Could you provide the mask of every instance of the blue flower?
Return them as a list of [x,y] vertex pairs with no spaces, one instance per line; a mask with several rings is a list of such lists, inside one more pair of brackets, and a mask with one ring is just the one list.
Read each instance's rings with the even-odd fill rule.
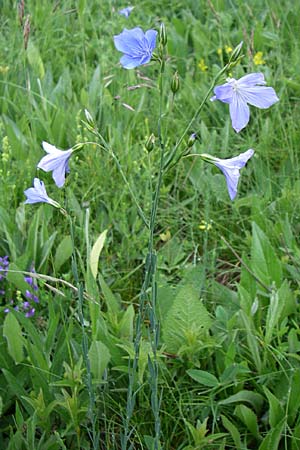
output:
[[25,194],[27,198],[25,202],[25,204],[31,204],[41,202],[48,203],[60,209],[60,205],[55,201],[50,198],[47,194],[43,181],[39,180],[38,178],[34,178],[34,187],[32,187],[24,191],[24,195]]
[[134,8],[133,6],[129,6],[122,9],[117,12],[121,15],[124,15],[127,19],[131,13],[131,12]]
[[142,29],[138,27],[129,30],[125,28],[121,34],[114,36],[114,42],[116,49],[124,53],[120,60],[121,65],[126,69],[130,69],[148,63],[151,59],[153,51],[156,45],[156,41],[157,31],[153,30],[149,30],[144,33]]
[[204,160],[213,164],[221,170],[225,176],[229,195],[231,200],[235,199],[237,192],[237,188],[240,175],[240,169],[244,167],[247,162],[254,154],[254,150],[250,149],[245,152],[235,157],[227,159],[222,159],[211,156],[212,155],[202,154],[200,155]]
[[218,100],[229,104],[230,114],[233,128],[237,132],[241,131],[248,124],[250,116],[250,112],[248,104],[255,106],[261,109],[265,109],[276,103],[279,99],[272,87],[266,87],[263,73],[252,73],[237,80],[233,78],[228,78],[226,83],[220,86],[215,87],[214,90],[215,95],[211,99],[211,101]]
[[57,186],[60,188],[64,185],[65,181],[65,174],[70,172],[68,162],[74,150],[75,149],[70,149],[65,151],[58,149],[54,146],[46,142],[42,143],[44,149],[48,154],[41,159],[37,167],[42,169],[46,172],[53,171],[52,176]]

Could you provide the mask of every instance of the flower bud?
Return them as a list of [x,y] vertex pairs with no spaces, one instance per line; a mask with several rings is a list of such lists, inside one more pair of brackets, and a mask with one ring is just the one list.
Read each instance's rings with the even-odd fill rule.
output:
[[155,137],[153,133],[147,138],[145,145],[146,150],[150,153],[153,150],[155,142]]
[[192,133],[189,138],[188,141],[187,145],[189,148],[193,146],[197,138],[197,134],[196,133]]
[[161,23],[159,33],[159,39],[160,43],[162,46],[166,46],[167,42],[167,36],[166,29],[164,23]]
[[90,113],[86,108],[84,111],[87,122],[90,126],[94,127],[94,122],[93,118]]
[[172,77],[171,85],[171,89],[174,95],[175,94],[178,92],[180,85],[179,78],[177,70]]
[[84,146],[84,144],[82,143],[78,143],[76,144],[72,147],[73,152],[74,151],[77,151],[82,149]]
[[243,41],[241,41],[234,49],[231,54],[229,59],[229,63],[234,63],[239,61],[240,60],[241,52],[243,44]]

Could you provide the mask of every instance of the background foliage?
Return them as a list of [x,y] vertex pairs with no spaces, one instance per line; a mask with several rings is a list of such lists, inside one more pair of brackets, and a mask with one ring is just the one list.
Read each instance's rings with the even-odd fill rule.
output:
[[[132,71],[122,70],[118,63],[120,55],[114,48],[112,37],[126,27],[157,28],[163,20],[168,30],[168,62],[165,75],[170,80],[177,69],[181,87],[174,100],[168,90],[163,125],[168,131],[168,145],[173,144],[205,93],[212,78],[228,59],[231,49],[243,39],[245,56],[232,75],[236,78],[247,72],[262,71],[281,99],[271,110],[251,110],[251,123],[240,135],[232,131],[226,104],[207,104],[196,125],[201,132],[193,150],[227,158],[253,147],[257,153],[242,173],[239,195],[233,204],[229,200],[223,175],[216,169],[188,157],[168,172],[163,182],[155,244],[158,251],[158,315],[161,327],[158,357],[162,449],[224,449],[295,450],[300,448],[299,284],[300,278],[299,215],[300,211],[299,154],[299,54],[299,2],[261,1],[138,1],[128,20],[116,12],[126,5],[111,1],[25,1],[25,15],[21,26],[16,2],[1,0],[0,13],[0,256],[9,255],[10,271],[1,283],[0,380],[0,447],[10,449],[119,449],[126,406],[128,359],[134,355],[133,337],[148,235],[113,160],[90,144],[70,162],[71,172],[64,190],[56,189],[49,174],[34,171],[43,153],[41,142],[45,140],[65,149],[92,137],[82,122],[87,107],[118,157],[136,196],[146,212],[150,209],[151,191],[158,155],[155,149],[149,155],[143,146],[149,134],[156,133],[158,102],[155,64]],[[141,345],[137,379],[138,395],[131,438],[133,449],[153,449],[153,420],[151,409],[148,356],[151,352],[146,323]],[[80,281],[85,284],[84,323],[82,328],[77,292],[60,280],[74,284],[71,265],[72,241],[67,220],[47,205],[24,206],[24,192],[37,174],[45,181],[49,195],[66,205],[73,217]],[[29,271],[33,263],[36,271],[52,278],[39,278],[39,300],[34,318],[28,319],[20,312],[3,313],[12,300],[16,303],[26,296],[27,285],[20,271]],[[95,404],[92,419],[82,342],[84,328],[87,337]],[[106,229],[102,248],[95,280],[89,264],[92,246]],[[24,46],[23,25],[28,14],[31,22],[27,50]],[[97,443],[91,441],[93,419],[98,433]],[[263,52],[261,64],[255,65],[255,54]]]

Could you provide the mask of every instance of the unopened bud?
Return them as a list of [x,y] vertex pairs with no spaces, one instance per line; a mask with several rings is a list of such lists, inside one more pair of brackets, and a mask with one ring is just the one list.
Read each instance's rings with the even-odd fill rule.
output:
[[155,137],[153,133],[147,138],[145,145],[146,150],[150,153],[153,150],[155,142]]
[[238,62],[240,60],[241,52],[243,44],[243,41],[241,41],[234,49],[231,54],[229,59],[229,63],[233,64]]
[[194,144],[197,138],[197,134],[196,133],[192,133],[189,138],[188,141],[187,145],[189,146],[187,147],[192,147]]
[[178,92],[180,85],[180,83],[179,78],[177,70],[172,77],[171,85],[171,89],[174,95],[175,94]]
[[23,37],[25,51],[27,49],[29,37],[30,31],[30,17],[31,16],[27,15],[26,20],[24,26],[23,33]]
[[94,121],[92,115],[90,113],[86,108],[84,111],[87,122],[90,126],[94,127]]
[[166,46],[167,42],[167,36],[166,29],[164,23],[161,23],[159,33],[159,39],[160,43],[162,46]]
[[74,152],[80,150],[84,147],[84,143],[77,143],[79,144],[75,144],[72,148],[72,149]]

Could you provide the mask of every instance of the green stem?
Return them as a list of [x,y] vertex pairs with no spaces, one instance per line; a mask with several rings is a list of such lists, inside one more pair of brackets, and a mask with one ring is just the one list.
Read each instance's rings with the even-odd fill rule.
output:
[[88,356],[88,338],[85,330],[83,308],[83,302],[84,298],[83,287],[82,283],[79,280],[75,241],[73,224],[71,216],[69,214],[68,218],[69,218],[70,231],[72,246],[72,270],[75,281],[78,291],[78,314],[80,322],[82,333],[82,343],[83,357],[87,373],[86,382],[86,386],[88,391],[89,399],[88,417],[92,425],[92,429],[91,438],[94,450],[98,450],[99,446],[99,442],[98,437],[96,431],[96,415],[95,400],[94,389],[92,383],[92,376],[89,357]]
[[[163,93],[163,71],[161,66],[159,82],[160,100],[158,124],[158,138],[160,149],[160,160],[158,177],[155,191],[152,200],[149,228],[148,252],[146,257],[145,266],[145,274],[140,294],[139,311],[137,315],[136,326],[136,332],[134,344],[134,355],[132,367],[129,360],[129,382],[127,394],[127,401],[126,418],[124,422],[124,432],[122,442],[122,450],[127,450],[127,446],[132,430],[128,431],[135,404],[135,400],[140,387],[134,392],[134,384],[137,371],[142,333],[142,327],[145,317],[146,310],[145,304],[150,304],[150,312],[151,334],[154,336],[151,342],[153,354],[153,361],[149,358],[148,363],[151,375],[151,401],[152,409],[155,419],[155,433],[154,450],[159,450],[160,423],[159,412],[159,405],[157,388],[158,382],[158,369],[157,356],[158,334],[159,328],[156,321],[155,309],[156,289],[155,283],[156,261],[156,255],[154,251],[154,232],[159,201],[159,197],[163,176],[164,153],[165,149],[161,128],[162,115]],[[152,285],[151,296],[147,293]]]
[[[179,138],[176,144],[169,155],[168,156],[167,160],[164,165],[164,170],[166,170],[169,166],[173,160],[179,147],[187,134],[190,130],[193,123],[197,118],[201,112],[207,100],[214,88],[217,82],[222,75],[227,71],[229,67],[229,63],[221,69],[215,77],[212,82],[207,92],[199,106],[190,120],[186,126],[183,132]],[[180,155],[175,162],[178,162],[181,157]]]

